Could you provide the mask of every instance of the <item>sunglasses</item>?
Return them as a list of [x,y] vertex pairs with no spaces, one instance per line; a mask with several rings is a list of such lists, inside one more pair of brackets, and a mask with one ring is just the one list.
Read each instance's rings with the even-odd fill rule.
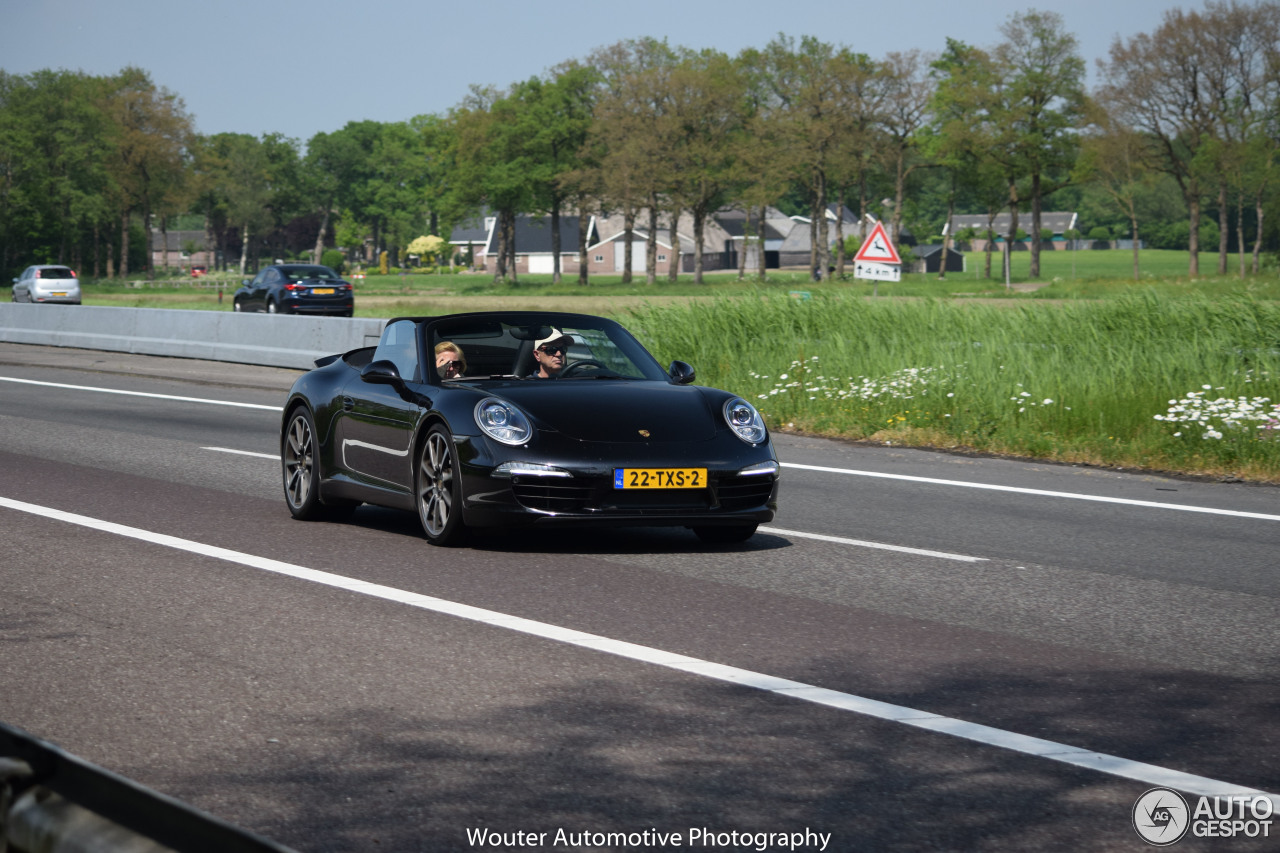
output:
[[564,344],[547,344],[539,348],[544,354],[554,354],[566,352],[567,348]]

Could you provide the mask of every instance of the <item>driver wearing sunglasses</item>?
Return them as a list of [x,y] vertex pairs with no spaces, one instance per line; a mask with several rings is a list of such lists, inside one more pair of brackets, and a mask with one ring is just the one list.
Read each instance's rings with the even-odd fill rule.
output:
[[439,376],[443,379],[458,379],[466,372],[466,363],[465,358],[459,346],[450,341],[444,341],[435,346],[435,365]]
[[557,329],[552,328],[547,337],[542,338],[535,341],[533,355],[538,369],[532,374],[532,378],[554,378],[558,376],[565,366],[568,348],[573,342],[573,338]]

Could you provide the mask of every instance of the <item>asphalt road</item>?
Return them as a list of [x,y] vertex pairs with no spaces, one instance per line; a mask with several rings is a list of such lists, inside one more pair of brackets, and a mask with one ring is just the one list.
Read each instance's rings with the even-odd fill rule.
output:
[[[775,436],[784,471],[779,518],[742,547],[708,548],[683,529],[493,536],[462,550],[426,546],[411,515],[363,507],[345,524],[293,522],[281,499],[276,451],[280,403],[296,371],[0,344],[0,717],[101,765],[302,851],[397,850],[789,849],[775,833],[804,849],[882,850],[1143,850],[1129,813],[1148,788],[1280,791],[1280,501],[1277,489]],[[1267,840],[1184,838],[1177,849],[1280,850],[1280,818]],[[475,841],[481,831],[506,833],[496,844]]]

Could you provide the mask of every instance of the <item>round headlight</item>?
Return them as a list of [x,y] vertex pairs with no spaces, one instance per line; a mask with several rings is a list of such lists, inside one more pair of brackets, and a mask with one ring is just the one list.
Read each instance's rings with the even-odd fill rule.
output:
[[756,409],[749,403],[741,398],[733,398],[725,403],[723,410],[724,416],[729,426],[740,439],[751,444],[758,444],[765,440],[767,431],[762,418]]
[[478,426],[485,434],[499,442],[510,445],[520,445],[526,443],[533,433],[529,419],[518,409],[510,403],[495,397],[489,397],[480,401],[475,407],[474,416]]

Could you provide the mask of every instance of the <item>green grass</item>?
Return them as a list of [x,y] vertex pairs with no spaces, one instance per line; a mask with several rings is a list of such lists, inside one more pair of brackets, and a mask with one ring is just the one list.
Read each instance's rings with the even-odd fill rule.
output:
[[[772,426],[827,435],[908,445],[956,448],[1074,462],[1217,475],[1280,483],[1280,430],[1259,430],[1260,421],[1232,429],[1217,414],[1201,427],[1156,421],[1174,400],[1210,385],[1209,398],[1280,398],[1280,304],[1248,298],[1169,297],[1146,288],[1115,299],[1051,304],[1029,300],[1012,305],[936,300],[869,300],[828,293],[803,302],[785,298],[725,300],[712,305],[652,308],[636,312],[631,324],[660,359],[682,357],[698,366],[700,382],[730,388],[757,403]],[[1204,439],[1205,432],[1217,428],[1222,439]]]

